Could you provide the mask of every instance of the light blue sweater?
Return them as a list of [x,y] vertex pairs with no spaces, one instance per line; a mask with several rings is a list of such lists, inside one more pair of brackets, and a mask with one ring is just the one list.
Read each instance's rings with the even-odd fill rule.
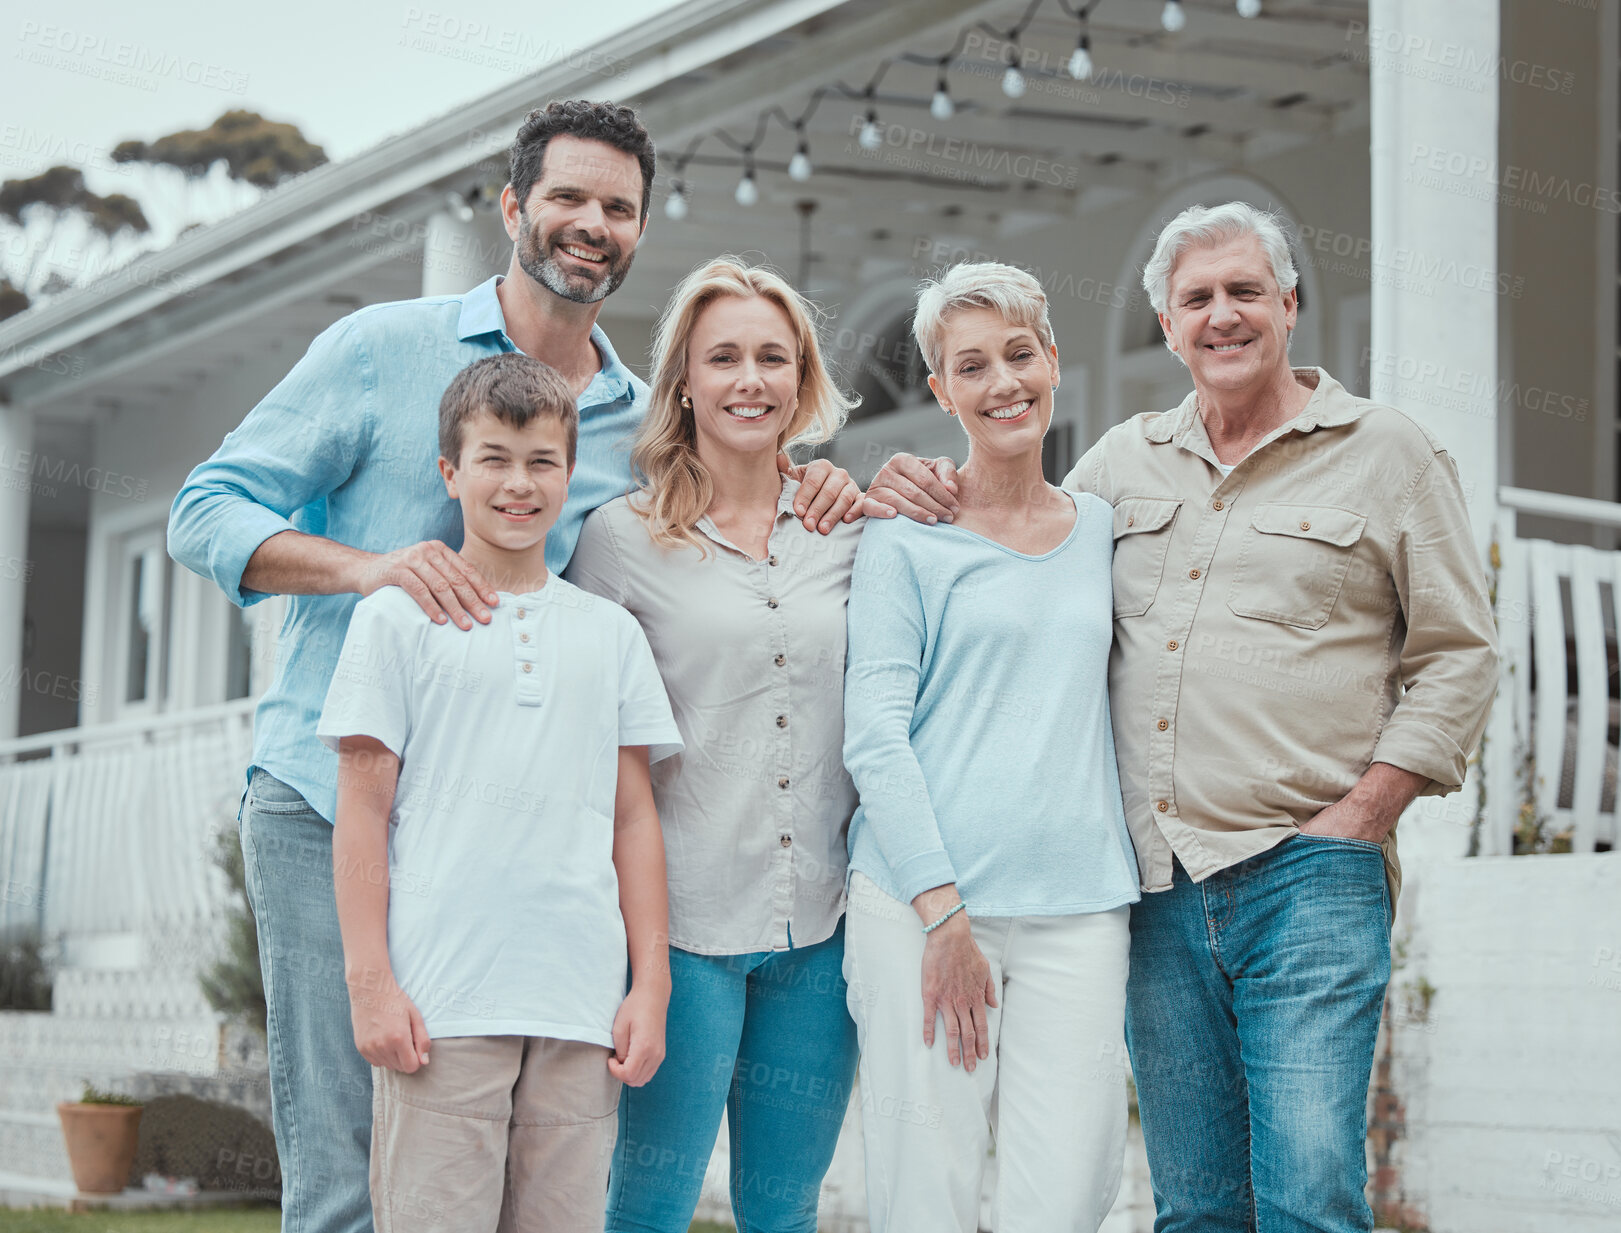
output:
[[1065,493],[1077,503],[1076,524],[1062,544],[1039,557],[1018,553],[973,532],[945,524],[929,527],[904,518],[868,522],[853,568],[848,614],[844,758],[861,797],[849,829],[850,867],[904,903],[930,888],[955,881],[973,916],[1063,915],[1105,910],[1138,900],[1138,869],[1123,814],[1107,694],[1112,628],[1112,513],[1095,495]]

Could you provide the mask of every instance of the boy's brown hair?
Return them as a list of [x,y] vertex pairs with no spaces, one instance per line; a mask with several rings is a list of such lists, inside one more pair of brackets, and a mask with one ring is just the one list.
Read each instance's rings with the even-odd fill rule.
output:
[[539,416],[556,420],[564,427],[567,464],[571,469],[575,461],[578,432],[578,415],[574,393],[558,372],[549,365],[518,352],[506,352],[481,358],[457,373],[443,394],[439,410],[439,447],[442,456],[459,468],[465,423],[486,410],[501,422],[520,429]]

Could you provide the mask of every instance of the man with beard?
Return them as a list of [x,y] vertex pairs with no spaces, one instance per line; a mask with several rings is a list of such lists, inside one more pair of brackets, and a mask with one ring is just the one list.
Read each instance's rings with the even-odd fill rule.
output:
[[[500,207],[514,250],[507,273],[462,294],[370,306],[337,321],[184,484],[170,513],[169,546],[173,559],[214,580],[239,607],[282,593],[293,596],[280,639],[276,676],[256,712],[254,753],[239,817],[249,899],[256,921],[266,1001],[274,1125],[283,1178],[283,1227],[307,1233],[349,1233],[372,1228],[368,1186],[372,1072],[353,1045],[349,994],[387,998],[375,972],[345,971],[333,891],[332,832],[340,764],[315,731],[355,604],[383,586],[401,586],[438,624],[488,623],[506,579],[486,578],[453,550],[462,540],[460,507],[448,497],[438,469],[438,401],[455,374],[483,356],[519,350],[556,368],[576,393],[579,421],[576,461],[566,503],[546,542],[546,567],[559,574],[569,561],[586,514],[631,487],[627,445],[645,407],[646,385],[622,364],[596,321],[602,301],[624,281],[647,222],[655,164],[653,144],[632,110],[607,103],[562,100],[530,113],[517,133]],[[795,512],[823,533],[854,516],[860,494],[845,473],[820,460],[805,468]],[[412,663],[343,664],[342,671],[410,673]],[[469,784],[456,787],[482,799],[508,785]],[[435,990],[439,1004],[454,1007],[465,991]]]

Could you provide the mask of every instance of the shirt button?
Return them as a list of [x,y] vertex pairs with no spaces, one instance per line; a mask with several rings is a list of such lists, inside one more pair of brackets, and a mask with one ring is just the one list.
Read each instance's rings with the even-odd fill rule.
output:
[[1310,522],[1302,520],[1299,525],[1302,531],[1310,531]]
[[1169,651],[1176,651],[1180,644],[1175,640],[1170,640],[1167,645]]
[[778,608],[779,604],[777,598],[769,598],[767,602],[767,606],[772,609]]
[[1224,507],[1224,503],[1219,499],[1213,500],[1213,509],[1220,512]]
[[516,617],[520,619],[524,618],[526,615],[526,611],[523,607],[516,610]]
[[780,789],[787,789],[790,781],[788,777],[778,777],[777,784]]
[[1201,575],[1201,571],[1196,568],[1189,571],[1189,575],[1190,579],[1197,580]]
[[779,653],[774,658],[775,665],[780,667],[785,665],[786,660],[784,655]]
[[791,847],[792,842],[792,837],[788,835],[782,835],[780,838],[780,843],[783,848]]
[[1160,800],[1156,807],[1159,812],[1163,813],[1168,811],[1169,807],[1168,802],[1164,800]]
[[1169,725],[1168,721],[1164,719],[1160,719],[1157,724],[1158,731],[1165,731],[1168,729]]
[[778,564],[778,560],[775,554],[768,556],[768,565],[775,566]]
[[780,715],[776,717],[776,725],[780,728],[786,728],[787,724],[787,717],[784,715]]
[[1127,523],[1127,527],[1133,526],[1135,521],[1134,516],[1128,516]]
[[530,635],[527,633],[520,633],[520,641],[526,643],[530,641]]
[[522,669],[524,673],[531,673],[533,665],[527,662],[523,664]]

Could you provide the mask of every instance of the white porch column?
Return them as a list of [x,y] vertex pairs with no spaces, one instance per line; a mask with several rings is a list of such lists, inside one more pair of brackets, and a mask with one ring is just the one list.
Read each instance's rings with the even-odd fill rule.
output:
[[492,238],[486,215],[475,214],[467,219],[444,209],[428,218],[422,255],[423,267],[422,295],[429,296],[461,293],[482,282],[493,274],[506,271],[512,248],[503,231],[497,228],[498,238]]
[[[1427,278],[1422,271],[1498,269],[1499,0],[1369,0],[1373,268],[1370,372],[1372,397],[1409,413],[1439,438],[1459,467],[1476,545],[1485,560],[1495,520],[1500,428],[1497,398],[1499,298],[1459,287],[1457,279]],[[1445,797],[1422,797],[1405,813],[1400,832],[1410,900],[1431,861],[1465,854],[1479,799],[1480,773],[1472,769],[1463,790]],[[1490,806],[1494,812],[1513,806],[1502,789],[1510,748],[1494,726],[1487,759],[1494,760]],[[1490,852],[1493,826],[1482,825],[1482,848]]]
[[1439,437],[1459,466],[1470,508],[1473,531],[1483,553],[1490,541],[1498,476],[1498,297],[1459,289],[1456,281],[1425,279],[1423,269],[1497,270],[1497,221],[1499,0],[1369,0],[1372,226],[1375,270],[1406,269],[1407,276],[1373,278],[1370,369],[1372,398],[1406,410]]
[[34,444],[34,420],[32,412],[0,402],[0,682],[8,682],[0,688],[0,740],[18,736],[21,705],[26,692],[23,686],[23,635],[24,605],[29,571],[27,550]]

